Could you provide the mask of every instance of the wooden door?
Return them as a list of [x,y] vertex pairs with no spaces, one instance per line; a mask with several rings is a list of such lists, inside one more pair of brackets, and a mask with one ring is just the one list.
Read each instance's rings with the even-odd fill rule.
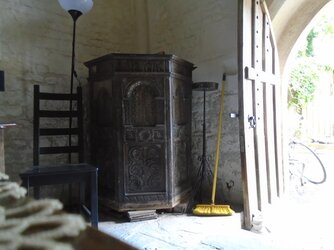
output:
[[244,208],[244,227],[247,229],[252,229],[253,221],[257,215],[264,216],[275,202],[284,192],[281,133],[280,102],[280,84],[277,53],[275,40],[271,25],[270,19],[266,5],[263,0],[239,0],[239,87],[240,121],[240,138],[243,184]]

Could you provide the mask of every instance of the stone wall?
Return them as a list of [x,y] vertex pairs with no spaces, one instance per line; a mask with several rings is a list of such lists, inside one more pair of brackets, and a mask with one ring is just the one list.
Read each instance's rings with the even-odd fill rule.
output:
[[[33,84],[40,84],[43,91],[69,92],[72,34],[72,18],[60,6],[57,0],[50,1],[40,0],[0,0],[0,69],[5,71],[6,92],[0,92],[0,122],[17,122],[17,127],[5,130],[6,171],[13,179],[18,180],[18,173],[24,169],[32,166],[32,129]],[[88,14],[79,18],[77,22],[77,57],[76,61],[78,74],[83,86],[86,86],[87,69],[83,66],[83,62],[111,52],[135,52],[139,49],[137,44],[138,38],[136,31],[137,16],[136,7],[138,0],[100,0],[94,2],[94,7]]]
[[[169,54],[174,54],[195,64],[197,68],[193,73],[193,81],[213,81],[219,83],[219,90],[207,93],[207,100],[206,104],[207,112],[207,153],[210,158],[210,167],[213,168],[214,163],[218,124],[220,100],[221,79],[224,72],[228,74],[224,97],[225,107],[223,122],[223,130],[219,170],[218,191],[217,189],[218,202],[228,201],[234,203],[242,204],[241,166],[239,148],[239,126],[238,119],[229,119],[229,112],[238,113],[238,107],[237,52],[237,20],[238,14],[237,1],[233,0],[203,0],[163,0],[159,1],[153,0],[148,0],[148,17],[149,51],[153,53],[164,51]],[[192,150],[194,167],[198,168],[200,164],[197,157],[202,154],[203,92],[193,91],[193,111],[192,116],[193,128],[193,146]],[[211,187],[206,187],[206,199],[211,198]],[[227,183],[234,184],[229,190],[227,187]]]

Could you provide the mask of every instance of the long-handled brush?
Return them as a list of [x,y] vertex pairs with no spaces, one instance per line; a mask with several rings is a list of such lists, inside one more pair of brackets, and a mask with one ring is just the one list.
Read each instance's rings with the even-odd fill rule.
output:
[[221,101],[219,117],[219,123],[217,139],[215,160],[214,173],[212,191],[211,204],[197,204],[195,208],[193,210],[193,215],[211,216],[230,215],[234,214],[234,212],[230,207],[229,205],[216,205],[215,202],[216,191],[217,181],[218,167],[219,157],[220,149],[219,151],[220,145],[221,135],[224,104],[224,88],[226,76],[225,72],[223,75],[221,91]]

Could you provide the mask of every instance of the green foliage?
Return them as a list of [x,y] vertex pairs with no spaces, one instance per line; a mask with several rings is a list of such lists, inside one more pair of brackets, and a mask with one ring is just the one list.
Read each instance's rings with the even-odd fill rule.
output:
[[334,27],[333,25],[334,21],[334,17],[331,15],[323,15],[320,20],[318,25],[317,25],[312,29],[316,30],[316,32],[321,34],[327,37],[334,37]]
[[313,57],[314,55],[314,43],[313,45],[314,39],[318,36],[318,32],[314,31],[314,29],[312,29],[309,33],[306,38],[307,42],[306,49],[305,48],[305,53],[306,57]]
[[[294,63],[291,68],[289,81],[288,96],[288,104],[289,108],[293,109],[291,113],[292,117],[296,118],[300,117],[304,117],[307,105],[309,105],[315,97],[317,87],[321,87],[321,84],[325,84],[325,88],[319,89],[316,98],[322,98],[320,93],[324,91],[330,91],[330,93],[326,93],[324,94],[334,95],[334,59],[332,55],[334,39],[334,17],[331,10],[321,17],[317,17],[313,27],[306,37],[299,42],[299,51],[294,59]],[[297,120],[291,119],[291,123],[293,124],[291,131],[296,137],[301,137],[307,135],[306,125],[301,121],[296,122]],[[332,74],[333,81],[329,78]],[[329,79],[330,83],[327,82]]]
[[299,63],[295,65],[290,75],[288,103],[288,107],[294,107],[297,113],[301,114],[304,107],[313,99],[316,86],[316,82],[319,80],[318,71],[318,65],[310,60],[305,59],[299,61]]
[[298,51],[298,57],[297,62],[292,70],[290,74],[288,104],[289,108],[294,107],[297,113],[301,115],[303,109],[313,98],[315,90],[316,85],[314,84],[319,80],[318,73],[319,67],[313,59],[314,55],[314,39],[319,35],[313,28],[309,33],[306,38],[306,47]]
[[323,72],[333,72],[333,65],[321,64],[321,60],[316,58],[314,46],[316,39],[333,38],[334,34],[333,17],[323,16],[317,25],[314,26],[307,36],[305,45],[298,51],[295,65],[291,71],[290,75],[288,103],[288,106],[294,108],[298,114],[302,114],[304,109],[313,99],[317,84],[321,84],[319,81],[319,75]]

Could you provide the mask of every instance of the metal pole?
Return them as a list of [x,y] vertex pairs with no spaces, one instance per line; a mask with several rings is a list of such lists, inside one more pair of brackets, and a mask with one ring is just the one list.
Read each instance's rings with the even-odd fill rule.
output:
[[72,134],[71,135],[72,121],[72,112],[73,106],[72,108],[73,98],[72,99],[73,91],[73,85],[74,77],[75,59],[75,44],[76,26],[76,20],[73,20],[73,29],[72,48],[72,54],[71,73],[70,92],[70,104],[69,108],[70,112],[69,121],[69,145],[70,151],[68,155],[68,162],[71,163],[71,150],[72,144],[71,140]]
[[71,16],[73,20],[72,49],[72,53],[71,72],[70,93],[70,97],[69,112],[70,110],[69,119],[69,145],[70,151],[68,155],[68,162],[71,163],[71,151],[72,143],[71,139],[72,135],[71,131],[72,127],[72,114],[73,106],[72,108],[73,99],[72,94],[73,96],[73,88],[74,82],[73,84],[74,79],[75,65],[75,48],[76,28],[76,23],[77,19],[83,14],[79,11],[75,10],[70,10],[69,13]]
[[206,90],[204,90],[203,93],[203,146],[202,151],[203,149],[202,154],[203,160],[206,160]]

